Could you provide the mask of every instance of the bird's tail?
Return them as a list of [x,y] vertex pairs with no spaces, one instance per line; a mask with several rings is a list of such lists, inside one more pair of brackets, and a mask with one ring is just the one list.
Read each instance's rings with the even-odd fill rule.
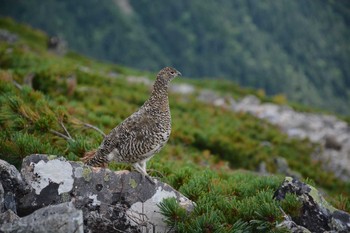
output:
[[96,149],[92,151],[86,152],[81,160],[87,165],[97,167],[105,167],[107,166],[107,162],[105,158],[104,160],[104,156],[100,156],[99,152],[98,154]]

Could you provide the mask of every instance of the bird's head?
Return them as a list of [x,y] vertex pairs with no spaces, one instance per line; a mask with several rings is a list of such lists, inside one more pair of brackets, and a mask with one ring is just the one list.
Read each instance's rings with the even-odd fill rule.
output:
[[157,76],[158,79],[162,79],[167,81],[169,82],[174,78],[178,76],[181,76],[181,73],[175,69],[170,67],[166,67],[159,71],[159,72]]

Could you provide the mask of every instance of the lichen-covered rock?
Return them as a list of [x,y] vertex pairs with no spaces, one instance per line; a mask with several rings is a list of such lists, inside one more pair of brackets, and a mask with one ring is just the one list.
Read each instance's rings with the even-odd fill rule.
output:
[[2,218],[4,220],[0,226],[0,232],[9,233],[24,233],[28,232],[39,233],[69,233],[67,232],[83,233],[83,218],[82,211],[76,209],[72,203],[63,203],[61,204],[48,206],[40,209],[27,216],[22,218],[16,217],[16,215],[10,210],[4,213],[0,217],[0,222]]
[[16,214],[16,200],[23,196],[26,191],[26,184],[23,180],[18,170],[12,165],[3,160],[0,160],[0,213],[10,209]]
[[284,199],[287,193],[295,194],[302,203],[302,207],[300,215],[298,218],[293,219],[295,223],[302,226],[306,228],[312,232],[324,232],[328,231],[335,232],[350,232],[350,214],[343,211],[337,209],[332,206],[324,199],[319,191],[313,187],[302,182],[296,179],[287,176],[282,184],[275,193],[274,196],[275,200],[280,200]]
[[178,201],[180,205],[189,210],[193,207],[193,203],[168,185],[156,180],[154,185],[147,179],[143,179],[139,173],[126,171],[122,171],[114,172],[108,169],[90,167],[78,162],[69,162],[62,158],[49,159],[46,155],[32,155],[24,159],[21,172],[24,179],[32,190],[18,201],[18,211],[20,215],[25,215],[45,206],[65,202],[72,201],[76,208],[83,210],[85,232],[116,232],[120,231],[125,232],[167,232],[169,230],[164,222],[157,205],[165,198],[171,197],[175,197]]

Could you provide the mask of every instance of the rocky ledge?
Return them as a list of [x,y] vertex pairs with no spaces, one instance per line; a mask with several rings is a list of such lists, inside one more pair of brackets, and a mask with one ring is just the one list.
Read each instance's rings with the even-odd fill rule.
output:
[[321,146],[312,155],[314,159],[322,161],[326,169],[333,172],[337,177],[345,181],[350,179],[350,126],[345,122],[336,118],[335,116],[329,115],[309,113],[298,112],[289,107],[270,103],[261,103],[257,97],[253,96],[247,96],[239,101],[230,100],[227,106],[234,111],[241,112],[247,112],[259,118],[264,119],[278,126],[289,136],[294,138],[307,139],[314,143],[317,143]]
[[71,162],[61,158],[50,159],[45,155],[36,154],[27,157],[23,160],[21,174],[13,166],[0,159],[0,232],[107,232],[170,232],[163,220],[162,216],[159,212],[158,204],[165,198],[174,197],[182,207],[190,211],[194,208],[194,203],[168,185],[155,179],[153,184],[147,179],[143,179],[139,173],[124,171],[113,172],[107,169],[89,167],[78,162]]

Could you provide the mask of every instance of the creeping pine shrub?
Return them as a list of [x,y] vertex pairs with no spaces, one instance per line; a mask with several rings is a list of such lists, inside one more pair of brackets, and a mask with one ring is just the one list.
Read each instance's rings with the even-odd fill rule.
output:
[[9,135],[3,130],[0,134],[0,159],[3,159],[16,166],[20,166],[22,159],[28,155],[35,153],[58,154],[58,151],[48,143],[41,138],[27,133],[17,132],[13,132]]
[[[217,173],[210,170],[190,170],[185,167],[174,173],[172,181],[179,181],[178,186],[184,178],[184,174],[189,174],[191,178],[180,185],[179,190],[186,196],[195,202],[194,210],[188,213],[177,204],[175,199],[170,199],[166,200],[160,204],[161,213],[165,216],[166,222],[178,232],[284,232],[283,229],[276,228],[276,225],[283,220],[283,214],[279,207],[279,203],[272,199],[274,191],[282,181],[282,177],[260,177],[248,172],[235,172],[221,176]],[[287,205],[292,208],[287,199]]]
[[177,228],[178,224],[184,221],[185,221],[186,217],[187,217],[186,210],[180,206],[179,205],[176,200],[175,198],[166,198],[168,199],[164,199],[164,201],[159,204],[160,212],[166,218],[165,221],[166,222],[168,226]]
[[287,193],[284,200],[281,201],[281,208],[289,215],[293,218],[300,216],[302,206],[302,202],[298,200],[298,199],[295,194]]

